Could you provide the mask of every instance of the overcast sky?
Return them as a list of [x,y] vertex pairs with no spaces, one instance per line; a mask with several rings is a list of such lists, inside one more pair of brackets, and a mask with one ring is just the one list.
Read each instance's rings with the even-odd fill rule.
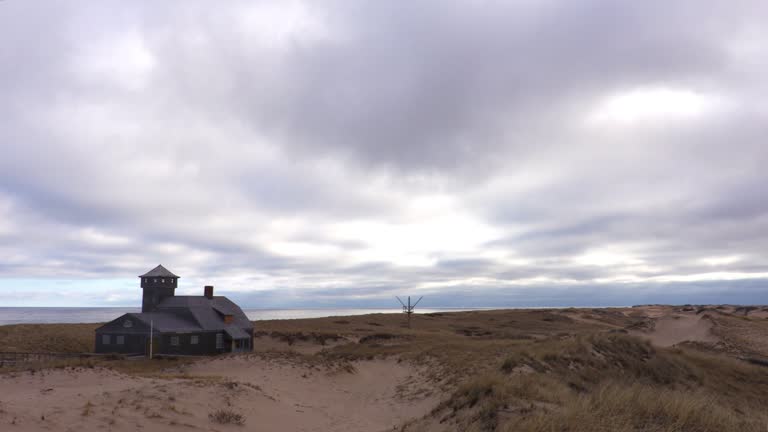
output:
[[426,306],[620,305],[640,303],[768,303],[768,1],[442,1],[97,1],[4,1],[0,10],[0,305],[137,305],[141,294],[136,276],[161,263],[182,277],[179,294],[201,294],[204,283],[250,307],[383,306],[392,304],[394,295],[424,295]]

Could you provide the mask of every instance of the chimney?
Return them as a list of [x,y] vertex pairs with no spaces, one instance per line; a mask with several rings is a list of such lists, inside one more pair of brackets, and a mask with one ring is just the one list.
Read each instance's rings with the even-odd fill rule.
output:
[[213,286],[205,286],[204,289],[204,296],[209,299],[212,299],[213,297]]

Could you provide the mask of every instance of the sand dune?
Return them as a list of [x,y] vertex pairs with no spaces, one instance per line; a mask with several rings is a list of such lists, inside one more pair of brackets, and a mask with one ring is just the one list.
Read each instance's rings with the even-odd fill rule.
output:
[[713,324],[706,314],[697,314],[693,311],[685,313],[671,311],[668,307],[666,311],[660,311],[659,308],[654,308],[648,312],[647,316],[653,320],[651,329],[644,331],[632,331],[631,333],[649,340],[655,345],[663,347],[672,346],[684,342],[718,342],[719,338],[712,333]]
[[217,360],[195,365],[189,370],[190,375],[203,377],[220,375],[242,382],[258,385],[261,393],[270,401],[259,405],[254,405],[248,400],[240,400],[237,407],[248,416],[257,419],[263,430],[350,431],[373,431],[390,430],[404,421],[427,413],[437,402],[437,398],[416,368],[393,360],[379,360],[354,363],[354,372],[345,369],[329,371],[319,367],[310,367],[287,363],[278,363],[251,356],[241,358]]
[[231,427],[212,423],[209,414],[221,409],[243,415],[246,431],[376,431],[390,430],[409,418],[424,415],[435,405],[436,399],[416,369],[394,360],[384,360],[355,363],[355,370],[332,370],[264,359],[256,356],[217,358],[195,364],[183,378],[151,379],[124,375],[104,369],[56,370],[31,374],[27,372],[3,376],[0,382],[0,424],[14,426],[17,431],[55,430],[60,431],[163,431],[176,427],[210,430],[226,430]]

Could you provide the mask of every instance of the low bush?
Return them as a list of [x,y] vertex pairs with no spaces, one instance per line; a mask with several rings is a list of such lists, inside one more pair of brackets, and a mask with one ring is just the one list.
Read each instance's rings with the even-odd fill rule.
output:
[[209,414],[209,418],[212,422],[220,424],[226,424],[243,425],[245,422],[245,417],[241,414],[235,412],[231,410],[221,409]]

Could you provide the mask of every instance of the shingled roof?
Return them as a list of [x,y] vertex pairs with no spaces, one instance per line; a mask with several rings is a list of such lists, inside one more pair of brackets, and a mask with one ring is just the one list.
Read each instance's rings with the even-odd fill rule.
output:
[[157,332],[171,332],[186,333],[200,331],[200,327],[190,314],[172,314],[160,312],[147,312],[143,313],[130,313],[126,315],[142,322],[147,326],[152,325]]
[[159,265],[145,274],[138,276],[141,277],[163,277],[180,278],[161,265]]
[[[209,299],[203,296],[174,296],[163,299],[158,305],[157,312],[175,314],[188,314],[199,326],[203,330],[224,330],[232,328],[252,328],[252,323],[237,305],[227,298],[218,296]],[[223,318],[224,315],[231,315],[233,319],[231,323],[226,323]]]

